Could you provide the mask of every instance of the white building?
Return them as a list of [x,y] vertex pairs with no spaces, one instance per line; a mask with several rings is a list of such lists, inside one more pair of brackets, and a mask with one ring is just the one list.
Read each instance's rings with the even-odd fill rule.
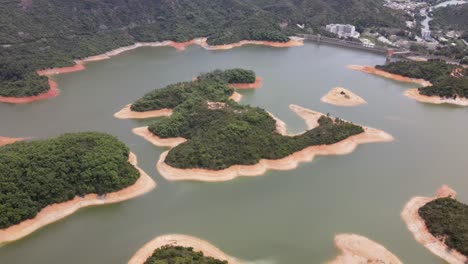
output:
[[373,48],[375,47],[375,43],[374,43],[368,39],[364,38],[360,38],[360,40],[362,43],[364,47],[368,47]]
[[422,29],[421,30],[421,35],[424,40],[429,40],[433,39],[431,37],[431,32],[430,30]]
[[326,30],[330,32],[334,33],[341,37],[349,37],[358,38],[360,35],[360,33],[355,30],[355,26],[347,24],[346,25],[342,24],[330,24],[326,26]]

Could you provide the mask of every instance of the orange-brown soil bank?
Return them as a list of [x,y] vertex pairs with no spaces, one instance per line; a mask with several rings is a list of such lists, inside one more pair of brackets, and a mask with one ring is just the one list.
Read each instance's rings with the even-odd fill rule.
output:
[[15,142],[23,140],[22,138],[12,138],[4,137],[0,136],[0,146],[5,146],[3,145],[11,144]]
[[423,79],[419,79],[411,78],[391,73],[374,68],[376,67],[369,66],[353,65],[349,65],[348,68],[350,69],[359,71],[376,75],[386,78],[402,82],[413,83],[419,84],[425,87],[425,86],[429,86],[433,85],[430,82]]
[[364,100],[364,99],[350,91],[344,88],[340,87],[336,87],[331,90],[324,96],[321,99],[322,102],[338,106],[356,106],[368,103]]
[[398,264],[403,264],[400,260],[383,246],[365,237],[354,234],[342,234],[335,236],[335,246],[343,252],[337,258],[327,264]]
[[256,77],[256,79],[254,83],[233,83],[229,85],[231,88],[238,89],[256,89],[261,87],[262,83],[262,78],[260,77]]
[[457,97],[456,99],[450,98],[444,98],[437,96],[428,96],[420,94],[418,87],[413,89],[405,90],[404,95],[415,100],[420,101],[418,102],[437,104],[450,104],[462,106],[468,106],[468,98],[463,98]]
[[[144,119],[148,118],[167,117],[172,115],[173,110],[171,109],[166,108],[164,109],[156,110],[141,112],[132,111],[131,108],[131,104],[129,104],[114,114],[114,117],[120,119]],[[229,98],[235,101],[238,102],[242,99],[242,95],[236,92],[234,92]]]
[[49,90],[46,92],[38,95],[25,97],[6,97],[0,96],[0,102],[3,103],[20,104],[27,103],[31,103],[31,102],[43,100],[48,99],[55,97],[59,94],[59,91],[57,87],[57,83],[52,80],[49,79],[48,84],[49,82]]
[[[338,155],[349,154],[360,144],[376,142],[386,142],[394,140],[392,136],[383,131],[367,127],[363,127],[365,132],[350,137],[334,144],[328,145],[311,146],[283,158],[275,160],[261,159],[258,164],[250,165],[234,165],[226,169],[220,170],[198,169],[200,168],[188,169],[181,169],[172,167],[165,162],[168,151],[162,153],[156,167],[162,176],[167,179],[176,181],[183,180],[190,180],[214,182],[225,181],[231,180],[240,176],[258,176],[262,175],[268,170],[290,170],[294,169],[302,162],[308,162],[313,160],[316,155]],[[320,116],[316,112],[291,104],[290,108],[304,119],[305,119],[309,129],[315,125]],[[276,129],[282,129],[280,124]]]
[[203,252],[204,256],[212,257],[213,258],[226,261],[230,264],[241,264],[238,260],[226,254],[216,247],[208,242],[191,236],[175,234],[167,235],[160,236],[151,241],[146,244],[140,249],[137,252],[128,262],[128,264],[143,264],[153,253],[157,249],[167,245],[173,246],[192,247],[194,251],[199,251]]
[[119,191],[114,192],[101,196],[94,194],[89,194],[83,197],[78,197],[66,202],[50,205],[41,210],[33,219],[26,220],[16,225],[0,230],[0,244],[14,241],[22,238],[47,225],[64,218],[72,214],[81,208],[96,205],[115,203],[133,198],[148,192],[156,187],[156,182],[141,169],[137,165],[137,157],[132,153],[129,154],[129,162],[137,168],[140,173],[140,177],[134,184]]
[[457,251],[449,249],[444,243],[442,238],[435,238],[428,230],[423,219],[419,215],[419,209],[427,203],[439,198],[448,197],[455,198],[456,192],[448,186],[444,185],[436,191],[436,196],[431,198],[425,197],[413,197],[405,206],[401,214],[402,219],[404,220],[408,228],[413,234],[415,239],[434,254],[452,264],[464,264],[468,263],[468,257],[463,255]]
[[181,137],[171,138],[162,138],[155,135],[151,132],[149,131],[147,126],[143,127],[134,128],[132,131],[135,134],[142,137],[153,144],[153,145],[161,147],[169,147],[171,148],[176,146],[186,141],[186,139]]
[[278,42],[266,41],[244,40],[240,41],[236,43],[227,44],[223,45],[216,45],[212,46],[208,44],[207,45],[206,39],[203,39],[203,41],[200,45],[206,49],[209,50],[226,50],[234,48],[243,46],[244,45],[261,45],[280,48],[293,47],[300,46],[304,45],[303,38],[295,37],[290,37],[290,40],[287,42]]

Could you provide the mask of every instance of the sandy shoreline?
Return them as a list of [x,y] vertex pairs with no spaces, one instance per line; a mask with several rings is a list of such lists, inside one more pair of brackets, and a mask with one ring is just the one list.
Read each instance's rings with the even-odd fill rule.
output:
[[420,94],[418,88],[414,88],[414,89],[405,90],[404,95],[415,100],[420,101],[418,102],[437,104],[449,104],[461,106],[468,106],[468,98],[463,98],[457,97],[456,99],[448,98],[444,98],[436,96],[428,96]]
[[[253,41],[245,40],[226,45],[212,46],[207,43],[207,38],[198,38],[182,43],[172,41],[152,42],[138,42],[132,45],[122,47],[97,55],[74,61],[75,65],[63,67],[38,70],[35,72],[41,76],[45,76],[49,77],[49,83],[50,89],[45,93],[29,97],[0,97],[0,102],[19,104],[17,103],[29,103],[35,101],[42,100],[54,97],[58,95],[57,84],[50,79],[51,76],[55,75],[80,71],[86,69],[85,63],[99,61],[109,59],[122,53],[142,47],[160,47],[169,46],[181,51],[185,50],[186,47],[192,45],[198,45],[208,50],[225,50],[243,46],[244,45],[261,45],[280,48],[300,46],[304,44],[302,38],[294,37],[290,37],[290,41],[284,43],[280,42],[262,41]],[[245,89],[253,89],[251,88],[242,88]]]
[[445,185],[437,190],[436,196],[431,198],[427,197],[413,197],[405,206],[401,214],[401,216],[404,221],[416,240],[434,254],[452,264],[464,264],[468,262],[468,257],[463,255],[455,250],[451,250],[440,240],[435,237],[428,231],[424,221],[419,215],[418,210],[426,204],[438,198],[449,197],[455,198],[456,192],[449,187]]
[[253,83],[235,83],[229,84],[230,87],[236,89],[257,89],[261,87],[263,79],[262,78],[257,76],[255,82]]
[[22,138],[14,138],[4,137],[0,136],[0,146],[5,146],[3,145],[11,144],[18,141],[25,140]]
[[192,247],[194,251],[199,251],[203,252],[204,256],[212,257],[216,259],[223,260],[227,261],[230,264],[240,264],[241,262],[234,258],[226,254],[216,247],[208,242],[197,238],[185,235],[172,234],[160,236],[150,241],[137,251],[128,262],[128,264],[143,264],[153,253],[157,249],[163,246],[168,245],[188,247]]
[[[258,164],[250,165],[234,165],[222,170],[213,170],[196,168],[192,169],[181,169],[170,166],[165,161],[168,151],[162,153],[157,163],[156,167],[159,172],[165,179],[176,181],[186,180],[215,182],[226,181],[234,179],[241,176],[260,176],[269,170],[291,170],[296,168],[301,162],[310,162],[318,155],[341,155],[348,154],[355,150],[358,145],[367,143],[382,142],[388,142],[393,140],[392,136],[383,131],[368,127],[364,127],[364,132],[360,134],[352,136],[335,144],[314,146],[307,147],[286,157],[275,160],[261,159]],[[289,107],[305,120],[309,129],[315,126],[319,117],[318,113],[311,110],[294,105]],[[282,132],[287,133],[287,131]]]
[[321,99],[322,102],[330,104],[337,106],[359,106],[357,105],[367,104],[367,102],[362,98],[356,94],[344,88],[340,87],[336,87],[331,90],[324,96]]
[[137,157],[132,153],[130,153],[128,161],[140,171],[140,177],[134,184],[116,192],[109,193],[103,196],[99,196],[95,194],[89,194],[82,197],[76,197],[69,201],[61,203],[50,205],[44,208],[32,219],[26,220],[16,225],[0,230],[0,244],[11,242],[22,238],[30,234],[47,225],[60,220],[72,214],[81,208],[90,206],[115,203],[130,199],[141,195],[148,192],[156,187],[156,182],[141,169],[137,165]]
[[400,260],[383,246],[365,237],[354,234],[342,234],[335,236],[335,244],[337,248],[342,252],[337,258],[327,264],[362,264],[366,263],[370,264],[373,263],[377,264],[381,263],[388,264],[403,264]]
[[[148,118],[167,117],[172,115],[173,111],[172,109],[164,108],[165,109],[156,110],[141,112],[132,111],[131,108],[131,104],[127,104],[126,106],[114,114],[114,117],[120,119],[144,119]],[[237,102],[238,102],[242,99],[242,95],[236,92],[234,92],[229,98]]]
[[[415,83],[420,85],[423,87],[432,86],[431,82],[423,79],[416,79],[403,76],[386,72],[375,68],[371,66],[349,65],[348,68],[350,69],[359,71],[376,75],[386,78],[402,82]],[[410,98],[424,103],[441,104],[449,104],[461,106],[468,106],[468,98],[464,98],[456,97],[458,99],[444,98],[437,96],[426,96],[420,94],[417,88],[405,90],[404,95]]]
[[172,148],[188,140],[185,140],[187,139],[181,137],[171,138],[162,138],[157,136],[150,131],[148,130],[148,126],[144,126],[146,127],[141,127],[135,128],[131,131],[135,134],[143,138],[151,143],[156,146],[161,147],[168,147]]
[[48,91],[44,93],[39,94],[39,95],[24,97],[8,97],[0,96],[0,103],[22,104],[27,103],[48,99],[56,97],[59,93],[56,82],[50,79],[48,81],[50,87]]

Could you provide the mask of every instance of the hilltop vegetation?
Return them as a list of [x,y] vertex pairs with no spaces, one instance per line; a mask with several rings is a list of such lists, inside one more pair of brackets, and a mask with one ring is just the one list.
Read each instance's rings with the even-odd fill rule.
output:
[[463,4],[461,5],[450,5],[446,7],[442,7],[434,9],[433,14],[433,19],[430,25],[436,29],[452,30],[456,30],[468,32],[468,4]]
[[307,29],[315,30],[329,23],[351,23],[361,28],[370,26],[381,27],[399,27],[405,24],[402,13],[383,7],[382,0],[277,0],[273,1],[259,0],[236,0],[218,1],[200,0],[196,1],[182,0],[137,0],[133,1],[113,0],[104,1],[86,0],[69,1],[55,0],[4,0],[0,8],[0,23],[2,27],[0,34],[0,96],[12,96],[17,97],[33,95],[48,91],[47,78],[37,76],[35,72],[40,69],[68,66],[73,64],[73,60],[103,53],[109,50],[139,42],[170,40],[181,42],[198,37],[208,37],[208,42],[213,45],[236,42],[243,39],[257,40],[288,41],[287,36],[302,31],[295,24],[305,24]]
[[72,199],[76,196],[83,196],[91,193],[101,195],[120,190],[135,183],[139,176],[138,172],[128,161],[129,149],[114,137],[106,134],[89,132],[83,133],[65,134],[53,139],[24,142],[19,142],[0,147],[0,229],[6,228],[36,216],[39,211],[50,204],[65,202]]
[[173,108],[173,112],[170,117],[157,121],[148,127],[149,131],[162,138],[185,137],[188,141],[170,150],[166,160],[169,165],[179,168],[201,168],[219,170],[238,164],[247,165],[258,163],[260,159],[279,159],[312,145],[332,144],[352,136],[363,132],[363,128],[348,122],[323,116],[319,121],[320,126],[297,136],[290,137],[279,134],[276,130],[276,121],[262,108],[241,105],[229,99],[232,90],[228,85],[228,80],[236,82],[250,79],[255,76],[252,72],[239,69],[234,70],[216,71],[201,75],[198,81],[170,85],[165,88],[152,91],[136,102],[131,106],[139,110],[153,110],[165,108]]
[[228,264],[228,262],[220,260],[210,257],[204,256],[203,252],[197,252],[192,250],[194,249],[190,247],[174,246],[167,245],[162,247],[155,250],[151,257],[146,260],[143,264]]
[[419,88],[419,92],[424,95],[431,96],[437,96],[445,98],[450,98],[463,97],[468,98],[468,70],[464,69],[462,70],[464,77],[454,77],[450,75],[453,70],[458,67],[456,65],[448,64],[442,61],[415,62],[413,61],[401,61],[399,62],[394,62],[386,65],[376,66],[377,69],[404,76],[423,79],[430,81],[433,85],[431,86]]
[[443,239],[445,243],[449,248],[454,249],[466,256],[468,256],[468,205],[461,203],[454,199],[450,198],[439,198],[428,203],[419,209],[419,214],[424,221],[430,233],[437,238]]

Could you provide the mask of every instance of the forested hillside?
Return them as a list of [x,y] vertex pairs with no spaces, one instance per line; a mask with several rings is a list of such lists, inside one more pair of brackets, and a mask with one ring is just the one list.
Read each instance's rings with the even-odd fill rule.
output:
[[168,40],[183,41],[202,36],[209,37],[208,42],[212,44],[220,44],[236,42],[242,39],[285,41],[287,36],[300,31],[296,23],[305,24],[308,30],[317,29],[328,23],[351,23],[361,28],[371,26],[384,26],[393,27],[402,25],[405,21],[402,14],[384,7],[381,0],[221,0],[217,1],[203,0],[77,0],[73,1],[57,0],[4,0],[0,6],[0,96],[12,96],[19,97],[39,94],[48,90],[47,79],[36,75],[35,70],[74,64],[72,60],[102,53],[109,50],[137,42]]
[[56,138],[45,140],[39,140],[28,142],[20,142],[0,147],[0,229],[6,228],[36,216],[39,211],[50,204],[65,202],[72,199],[76,196],[81,196],[92,193],[100,195],[120,190],[136,182],[139,176],[138,170],[128,162],[129,150],[125,145],[114,137],[106,134],[89,132],[83,133],[65,134]]
[[435,9],[433,13],[434,14],[433,19],[431,22],[431,27],[434,27],[435,29],[458,30],[468,32],[468,4],[461,5],[448,5],[450,6]]

